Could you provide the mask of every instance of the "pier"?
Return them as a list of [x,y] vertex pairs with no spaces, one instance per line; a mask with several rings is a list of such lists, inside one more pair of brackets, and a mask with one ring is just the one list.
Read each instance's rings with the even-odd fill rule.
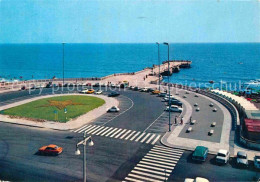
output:
[[[152,83],[157,83],[159,79],[159,67],[160,69],[160,79],[162,79],[162,76],[167,76],[180,71],[180,69],[189,68],[192,62],[185,60],[169,60],[169,67],[170,73],[168,73],[168,61],[164,61],[161,65],[153,65],[152,67],[148,67],[136,72],[122,73],[116,73],[99,78],[100,77],[82,78],[64,78],[65,83],[76,84],[93,84],[97,83],[102,84],[109,84],[107,83],[118,84],[124,81],[128,81],[130,85],[142,87],[142,86],[146,86]],[[62,78],[58,78],[54,79],[31,80],[24,81],[14,82],[6,82],[0,84],[0,93],[13,90],[19,90],[23,85],[27,89],[33,85],[33,84],[37,85],[38,84],[45,86],[50,82],[54,84],[58,85],[62,84],[63,80]]]

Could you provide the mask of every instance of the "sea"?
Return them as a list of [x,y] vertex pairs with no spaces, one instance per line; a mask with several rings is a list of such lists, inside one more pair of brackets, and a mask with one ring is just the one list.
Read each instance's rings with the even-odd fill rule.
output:
[[[123,73],[139,71],[146,67],[150,67],[155,64],[158,64],[168,59],[168,50],[166,45],[160,44],[159,59],[158,58],[158,44],[145,44],[141,43],[131,44],[73,44],[66,43],[64,46],[64,54],[63,53],[63,44],[0,44],[0,81],[28,80],[35,79],[39,79],[62,78],[63,66],[63,56],[64,56],[64,64],[65,78],[100,77],[116,73]],[[224,83],[237,84],[260,78],[260,43],[171,43],[169,52],[170,56],[170,60],[188,60],[192,61],[191,68],[187,69],[181,69],[179,73],[174,73],[170,78],[170,82],[175,83],[208,85],[210,80],[216,83]],[[167,77],[163,79],[167,82]]]

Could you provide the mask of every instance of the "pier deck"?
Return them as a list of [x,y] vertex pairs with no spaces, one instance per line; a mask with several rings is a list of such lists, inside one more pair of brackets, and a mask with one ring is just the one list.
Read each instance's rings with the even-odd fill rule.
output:
[[[128,81],[130,85],[142,87],[147,86],[151,83],[154,83],[158,81],[159,67],[158,65],[153,65],[153,67],[144,68],[143,70],[131,73],[117,73],[100,78],[67,78],[65,79],[65,83],[88,83],[95,84],[93,83],[108,84],[109,81],[110,82],[114,84],[122,83],[124,81]],[[21,89],[22,85],[28,87],[33,84],[42,84],[44,85],[50,82],[54,83],[52,84],[57,84],[62,83],[62,79],[48,79],[46,80],[34,80],[22,81],[14,83],[1,83],[0,86],[0,93],[5,92],[7,92],[13,90],[17,90]],[[169,62],[170,70],[170,74],[174,73],[173,72],[173,69],[178,68],[183,68],[190,67],[191,61],[171,61]],[[168,70],[168,61],[164,61],[160,66],[160,73],[167,72]]]

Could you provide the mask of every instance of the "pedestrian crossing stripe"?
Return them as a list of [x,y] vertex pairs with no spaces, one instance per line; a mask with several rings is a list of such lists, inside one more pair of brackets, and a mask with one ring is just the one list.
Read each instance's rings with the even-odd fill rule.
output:
[[[86,125],[74,131],[76,133],[81,133],[86,132],[86,134],[108,137],[119,139],[128,140],[138,142],[155,145],[155,143],[159,140],[161,136],[160,134],[148,133],[139,131],[135,131],[126,129],[110,127],[103,126],[97,125]],[[166,153],[168,152],[166,151],[165,151]],[[159,148],[154,148],[157,149]]]
[[[124,179],[123,182],[144,182],[151,181],[149,182],[162,181],[167,181],[175,167],[178,161],[181,157],[182,156],[183,150],[179,149],[175,149],[162,146],[154,145],[153,147],[130,172]],[[154,149],[156,149],[156,153],[153,152]]]

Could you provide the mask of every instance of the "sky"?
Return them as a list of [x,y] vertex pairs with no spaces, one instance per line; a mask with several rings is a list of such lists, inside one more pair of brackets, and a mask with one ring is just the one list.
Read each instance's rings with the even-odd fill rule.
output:
[[203,0],[199,1],[191,0],[88,0],[0,0],[0,43],[59,43],[63,42],[70,43],[150,43],[167,41],[173,43],[243,42],[260,42],[260,0],[239,1],[223,0]]

